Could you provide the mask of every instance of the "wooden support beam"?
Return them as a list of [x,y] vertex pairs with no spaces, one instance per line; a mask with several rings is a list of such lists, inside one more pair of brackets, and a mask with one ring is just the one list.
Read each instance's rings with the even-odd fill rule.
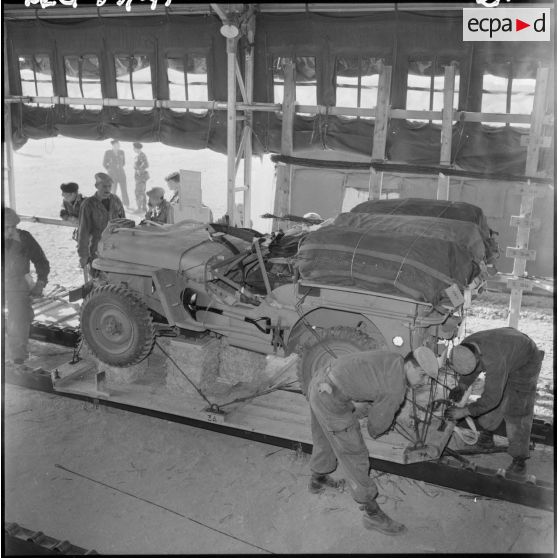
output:
[[[12,127],[11,112],[11,106],[7,103],[4,107],[4,154],[4,162],[3,175],[6,174],[8,189],[8,204],[15,212],[16,208],[15,181],[13,159]],[[8,34],[6,28],[6,20],[3,24],[4,29],[3,44],[4,80],[5,95],[10,95],[10,89],[7,40]]]
[[[384,161],[386,144],[390,113],[390,95],[392,66],[384,66],[380,74],[379,79],[376,108],[376,113],[372,151],[372,161]],[[371,167],[370,172],[369,195],[369,199],[380,199],[382,190],[383,176],[383,172],[378,172]]]
[[[293,151],[293,128],[295,112],[296,95],[295,65],[292,58],[286,58],[284,62],[284,88],[282,122],[281,151],[282,155],[292,155]],[[277,166],[274,211],[274,215],[283,215],[290,212],[290,192],[292,173],[292,165],[287,165],[281,164]],[[278,230],[280,227],[280,222],[274,218],[273,226],[273,230]]]
[[248,103],[248,101],[245,87],[244,82],[237,59],[235,59],[235,67],[236,77],[241,94],[244,103]]
[[[455,68],[452,64],[445,67],[443,103],[442,118],[440,164],[442,166],[450,166],[451,162],[452,132],[453,118],[453,104],[455,84]],[[437,200],[449,200],[449,196],[450,176],[440,173],[438,177]]]
[[[247,132],[244,154],[244,183],[245,189],[243,197],[243,204],[242,225],[248,227],[252,228],[251,215],[251,198],[252,176],[252,154],[253,114],[251,110],[246,110],[244,126]],[[256,20],[255,13],[256,5],[249,5],[246,27],[247,44],[245,56],[245,76],[246,96],[247,104],[251,105],[253,101],[254,71],[254,50],[255,26]]]
[[[527,147],[526,176],[536,176],[539,163],[539,154],[542,144],[541,140],[545,118],[546,98],[549,72],[549,68],[539,68],[537,72],[535,93],[529,138],[529,143]],[[506,254],[514,257],[514,264],[512,274],[520,280],[525,277],[527,260],[535,260],[536,252],[528,249],[530,232],[529,222],[533,219],[533,210],[535,195],[532,190],[530,181],[528,181],[527,189],[522,195],[519,216],[521,220],[518,225],[515,247],[507,247]],[[511,290],[509,309],[508,326],[518,328],[523,289],[521,286],[514,286]]]
[[227,123],[227,212],[230,224],[235,222],[235,189],[236,169],[235,165],[236,161],[236,61],[237,39],[226,38],[227,52]]

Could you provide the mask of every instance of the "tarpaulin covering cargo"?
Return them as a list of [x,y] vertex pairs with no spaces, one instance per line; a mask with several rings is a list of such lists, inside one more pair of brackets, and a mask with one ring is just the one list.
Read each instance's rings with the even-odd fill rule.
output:
[[493,263],[499,256],[499,250],[497,242],[493,236],[495,232],[490,229],[482,209],[475,205],[463,202],[417,198],[402,198],[404,199],[381,200],[370,200],[359,204],[350,210],[354,213],[404,215],[425,216],[471,222],[477,225],[484,242],[486,251],[486,263]]
[[353,286],[379,292],[407,297],[436,304],[445,297],[444,290],[455,283],[461,290],[481,271],[478,264],[482,259],[481,239],[476,225],[444,219],[417,217],[415,226],[407,216],[387,215],[380,216],[350,213],[339,215],[332,224],[310,233],[302,240],[297,257],[297,265],[302,279],[320,283]]
[[217,255],[232,256],[235,249],[240,252],[250,247],[250,243],[234,236],[224,235],[224,241],[211,240],[205,224],[189,222],[182,222],[174,225],[164,225],[160,227],[144,226],[128,228],[116,228],[109,223],[102,236],[98,250],[99,257],[125,263],[148,266],[158,269],[167,269],[181,271],[195,281],[203,282],[205,265],[210,258]]

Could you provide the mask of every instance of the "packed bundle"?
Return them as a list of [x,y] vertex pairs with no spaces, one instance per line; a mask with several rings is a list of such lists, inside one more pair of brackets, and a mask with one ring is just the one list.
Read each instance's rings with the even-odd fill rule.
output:
[[461,290],[479,274],[484,265],[484,243],[478,227],[470,222],[431,217],[416,217],[404,215],[371,215],[363,213],[345,213],[339,215],[332,224],[310,233],[302,240],[297,257],[297,266],[302,279],[313,282],[357,287],[377,292],[407,297],[417,300],[436,304],[446,296],[445,290],[455,284]]
[[351,209],[351,213],[385,214],[396,215],[407,215],[433,217],[473,223],[477,225],[485,246],[485,262],[492,265],[499,256],[499,250],[496,238],[497,233],[489,227],[482,209],[475,205],[463,202],[417,198],[401,198],[388,200],[370,200],[359,204]]

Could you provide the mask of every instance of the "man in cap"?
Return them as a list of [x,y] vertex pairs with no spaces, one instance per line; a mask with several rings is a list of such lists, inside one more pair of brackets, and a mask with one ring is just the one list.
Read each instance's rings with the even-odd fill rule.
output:
[[406,529],[404,525],[393,520],[382,511],[377,502],[378,490],[376,484],[369,476],[369,453],[362,436],[354,402],[368,402],[367,430],[374,439],[388,430],[405,397],[407,385],[414,388],[424,384],[429,376],[437,377],[438,364],[434,353],[426,347],[420,347],[404,358],[400,354],[385,350],[373,350],[341,356],[315,374],[309,383],[308,394],[311,410],[311,424],[313,448],[310,464],[312,474],[309,486],[310,493],[318,493],[327,488],[342,489],[344,481],[334,480],[329,474],[337,468],[338,461],[343,464],[352,496],[364,512],[363,523],[365,528],[379,531],[389,535],[402,534]]
[[133,142],[133,148],[136,155],[134,162],[135,194],[137,207],[137,211],[141,213],[146,211],[146,183],[150,176],[147,170],[149,166],[148,160],[145,154],[142,150],[144,146],[139,142]]
[[179,204],[179,194],[180,176],[180,172],[173,172],[165,177],[165,179],[167,186],[173,193],[170,200],[170,205]]
[[[10,208],[2,208],[3,214],[4,242],[4,280],[5,298],[8,312],[7,327],[7,343],[10,358],[17,364],[22,364],[28,357],[27,347],[30,327],[33,317],[30,297],[40,297],[47,283],[50,270],[49,262],[40,246],[31,234],[27,231],[18,229],[17,224],[21,221],[15,211]],[[37,280],[33,287],[30,273],[30,261],[34,265],[37,276]]]
[[125,218],[125,212],[121,201],[115,194],[111,193],[112,183],[111,177],[105,173],[100,172],[95,174],[95,185],[96,191],[94,195],[84,200],[81,206],[78,229],[78,252],[80,263],[80,267],[85,268],[90,264],[97,255],[97,246],[103,232],[110,220],[118,218]]
[[103,166],[112,180],[112,193],[116,194],[118,185],[120,185],[122,197],[122,201],[125,206],[129,208],[129,200],[127,190],[127,181],[124,168],[125,164],[125,152],[120,147],[119,140],[112,140],[111,143],[112,148],[105,152],[103,162]]
[[160,187],[155,187],[147,192],[148,200],[148,209],[145,216],[145,220],[162,224],[173,224],[173,211],[170,203],[164,199],[165,190]]
[[450,399],[459,401],[481,372],[485,372],[484,391],[479,399],[461,408],[451,407],[445,413],[449,420],[458,420],[467,416],[478,417],[478,423],[481,428],[477,445],[482,448],[488,449],[494,446],[493,433],[504,419],[509,443],[507,452],[513,459],[505,472],[511,476],[526,477],[526,460],[529,456],[529,444],[536,394],[537,383],[545,351],[540,351],[534,341],[526,335],[511,327],[504,327],[477,332],[466,337],[461,344],[453,348],[448,365],[459,375],[459,383],[449,394]]
[[74,182],[62,183],[60,187],[62,194],[63,201],[62,204],[62,208],[60,212],[60,217],[61,219],[77,225],[78,221],[80,208],[84,198],[79,192],[79,187],[77,183]]

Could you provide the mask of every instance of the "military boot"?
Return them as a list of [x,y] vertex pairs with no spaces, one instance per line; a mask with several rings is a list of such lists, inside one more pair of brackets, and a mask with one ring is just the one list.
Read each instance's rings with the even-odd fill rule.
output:
[[480,430],[478,439],[475,445],[480,448],[487,450],[495,447],[495,444],[492,432],[485,430]]
[[372,501],[360,506],[360,509],[364,511],[363,524],[366,529],[379,531],[387,535],[396,535],[403,534],[407,530],[404,525],[391,519],[388,515],[383,512],[375,500]]
[[527,457],[514,457],[511,463],[506,470],[506,476],[509,476],[511,478],[523,479],[527,478],[526,461]]
[[319,474],[313,473],[309,483],[308,488],[311,493],[316,494],[323,492],[327,488],[331,488],[340,492],[344,492],[345,480],[343,479],[337,480],[333,479],[330,475],[324,474]]

